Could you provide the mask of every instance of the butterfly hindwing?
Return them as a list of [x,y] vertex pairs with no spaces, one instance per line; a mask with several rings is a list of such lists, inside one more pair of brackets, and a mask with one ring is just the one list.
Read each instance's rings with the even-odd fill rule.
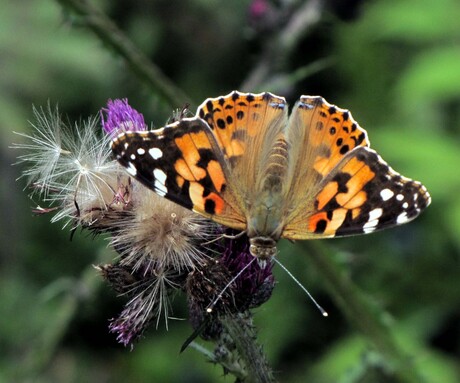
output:
[[303,239],[319,237],[334,237],[364,234],[405,223],[417,217],[423,209],[429,205],[430,197],[425,187],[419,182],[403,177],[388,166],[376,152],[366,147],[357,147],[345,156],[327,176],[321,184],[313,202],[314,207],[313,211],[304,210],[306,214],[298,216],[287,224],[282,236],[293,239]]
[[236,229],[245,230],[245,220],[240,210],[239,204],[227,186],[228,169],[226,169],[226,163],[210,129],[201,119],[184,119],[157,130],[137,132],[126,132],[119,135],[112,143],[112,150],[120,164],[124,166],[131,175],[158,194],[186,208],[193,210],[218,222]]

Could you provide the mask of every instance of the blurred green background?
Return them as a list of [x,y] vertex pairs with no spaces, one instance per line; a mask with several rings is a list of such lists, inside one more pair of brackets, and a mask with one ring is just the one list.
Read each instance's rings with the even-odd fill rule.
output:
[[[181,89],[193,100],[192,111],[207,97],[215,97],[252,84],[251,91],[270,91],[286,97],[292,106],[301,94],[320,94],[332,103],[351,110],[355,119],[367,130],[373,147],[400,173],[423,182],[432,195],[433,203],[419,219],[405,226],[367,236],[324,241],[335,260],[382,311],[386,311],[399,343],[429,382],[460,382],[460,4],[457,0],[295,1],[213,1],[209,0],[113,1],[91,0],[94,5],[108,14],[132,41]],[[19,153],[8,146],[22,139],[11,132],[31,132],[32,105],[59,104],[60,111],[74,121],[96,114],[109,98],[126,98],[156,126],[164,125],[173,109],[184,106],[167,102],[135,76],[120,57],[97,38],[75,15],[51,0],[4,2],[0,14],[0,105],[1,163],[0,338],[0,381],[69,382],[233,382],[192,348],[179,355],[180,346],[192,330],[187,321],[171,321],[168,329],[150,330],[131,352],[115,342],[115,335],[107,333],[108,320],[120,312],[124,303],[100,279],[90,265],[110,261],[116,254],[106,247],[107,241],[77,232],[71,241],[69,230],[61,230],[61,223],[50,225],[48,216],[33,217],[30,210],[39,202],[28,200],[24,179],[17,182],[22,166],[11,166]],[[271,299],[254,312],[260,339],[280,382],[391,382],[380,359],[367,347],[368,343],[337,307],[326,289],[323,278],[300,246],[281,242],[279,259],[297,276],[331,315],[325,320],[295,284],[278,268],[274,269],[279,282]],[[174,301],[174,315],[185,319],[187,314],[183,296]],[[295,18],[309,27],[296,36]]]

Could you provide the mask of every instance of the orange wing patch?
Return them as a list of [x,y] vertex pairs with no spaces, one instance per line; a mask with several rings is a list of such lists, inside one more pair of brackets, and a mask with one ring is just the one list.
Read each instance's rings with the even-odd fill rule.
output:
[[222,167],[223,161],[219,161],[216,155],[217,146],[214,140],[212,133],[204,128],[201,130],[184,132],[182,135],[176,136],[174,140],[177,147],[180,151],[181,155],[173,164],[176,173],[182,177],[183,181],[179,180],[178,184],[184,187],[187,180],[188,182],[188,194],[195,211],[211,216],[226,214],[225,210],[228,205],[224,199],[223,193],[226,185],[226,178]]
[[376,175],[364,162],[358,161],[354,156],[341,170],[317,195],[315,204],[320,212],[312,216],[308,222],[308,230],[314,233],[320,233],[326,236],[334,236],[337,230],[341,227],[345,220],[348,212],[351,211],[352,218],[356,218],[360,213],[362,205],[366,203],[367,199],[367,193],[363,190],[365,185],[369,183]]
[[366,131],[360,127],[353,118],[348,110],[342,109],[330,104],[321,97],[306,96],[302,96],[299,101],[297,110],[303,122],[308,128],[307,144],[311,146],[311,151],[315,153],[315,157],[312,164],[313,168],[324,177],[332,171],[332,170],[347,153],[357,146],[369,146]]
[[131,175],[158,194],[184,207],[195,211],[220,223],[236,229],[242,230],[246,228],[245,218],[237,199],[227,188],[227,175],[228,169],[224,169],[226,163],[213,134],[208,125],[199,119],[183,119],[158,130],[145,132],[123,133],[112,142],[112,149],[119,162],[128,168],[133,169],[131,165],[135,159],[137,165]]
[[304,211],[303,216],[299,216],[293,221],[287,224],[282,235],[284,237],[294,239],[311,238],[319,235],[327,237],[335,236],[338,230],[348,221],[357,219],[361,215],[363,206],[367,205],[369,197],[367,190],[369,185],[376,178],[376,172],[369,163],[369,158],[375,159],[369,154],[368,149],[364,148],[349,153],[321,183],[317,194],[314,199],[313,210],[309,216],[308,211]]
[[203,187],[199,182],[191,182],[189,188],[189,195],[191,200],[193,204],[193,210],[202,213],[206,213],[206,215],[218,215],[224,213],[225,204],[224,200],[216,193],[210,192]]

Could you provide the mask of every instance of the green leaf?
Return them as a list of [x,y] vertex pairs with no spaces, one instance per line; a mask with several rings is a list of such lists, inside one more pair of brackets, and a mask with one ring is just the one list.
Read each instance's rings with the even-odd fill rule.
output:
[[428,105],[432,103],[438,102],[460,97],[460,47],[444,46],[446,47],[435,48],[418,55],[402,75],[398,85],[397,90],[405,107],[414,107],[418,105]]

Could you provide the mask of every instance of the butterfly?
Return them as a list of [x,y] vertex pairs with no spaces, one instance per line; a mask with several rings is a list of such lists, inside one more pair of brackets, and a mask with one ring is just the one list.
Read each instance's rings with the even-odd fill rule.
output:
[[281,238],[300,240],[364,234],[405,223],[417,217],[431,202],[430,194],[422,184],[398,174],[370,147],[366,131],[355,121],[349,111],[330,104],[319,96],[301,96],[289,116],[286,99],[267,92],[256,94],[234,91],[227,95],[205,100],[199,107],[195,117],[182,119],[159,129],[140,132],[123,132],[112,141],[112,150],[119,163],[125,167],[129,174],[159,195],[225,226],[247,233],[250,244],[250,252],[262,264],[277,253],[276,243]]

